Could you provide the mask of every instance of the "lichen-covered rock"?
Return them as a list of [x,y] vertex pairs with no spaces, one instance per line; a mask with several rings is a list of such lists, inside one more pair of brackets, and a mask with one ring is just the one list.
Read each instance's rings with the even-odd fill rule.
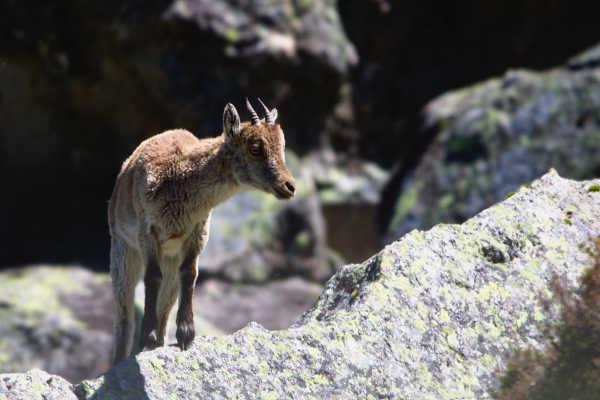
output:
[[348,265],[329,281],[318,303],[293,327],[285,331],[270,332],[253,323],[230,337],[198,338],[190,351],[182,352],[175,348],[166,348],[130,358],[97,380],[84,382],[79,388],[86,396],[116,397],[137,391],[153,398],[172,392],[181,397],[216,397],[321,398],[336,396],[347,398],[463,398],[484,397],[495,384],[495,368],[503,364],[503,354],[517,343],[534,342],[538,337],[535,321],[544,317],[536,301],[537,290],[545,290],[552,272],[578,272],[588,256],[578,247],[589,235],[600,233],[600,196],[588,190],[589,182],[578,183],[566,180],[552,172],[503,203],[489,209],[461,226],[440,225],[427,232],[413,232],[361,265]]
[[4,374],[0,375],[0,397],[4,400],[45,399],[43,400],[76,400],[77,396],[75,395],[73,386],[61,377],[51,375],[44,371],[38,369],[34,369],[26,373],[18,374]]
[[600,68],[598,64],[598,46],[570,60],[567,66],[540,73],[524,70],[510,70],[501,78],[492,79],[478,85],[446,94],[431,102],[424,110],[425,129],[437,137],[423,157],[420,164],[402,184],[402,190],[390,228],[390,239],[396,238],[413,229],[428,229],[438,223],[460,223],[502,199],[553,166],[562,175],[574,179],[589,179],[600,175]]
[[62,377],[74,383],[100,375],[110,366],[112,339],[113,302],[109,274],[96,274],[79,267],[60,267],[40,266],[13,270],[1,271],[0,276],[0,369],[3,373],[14,372],[23,372],[33,368],[39,368]]
[[230,336],[198,337],[189,351],[183,352],[175,347],[168,347],[130,357],[96,380],[83,382],[74,389],[80,398],[111,398],[136,397],[163,398],[389,398],[426,399],[489,398],[489,390],[497,387],[496,368],[504,366],[504,353],[516,346],[540,340],[535,321],[556,316],[544,314],[537,301],[538,293],[548,291],[547,284],[553,273],[566,273],[575,277],[585,265],[588,256],[581,247],[593,235],[600,233],[600,193],[588,190],[599,182],[576,182],[561,178],[553,170],[507,200],[483,212],[461,225],[439,225],[427,232],[413,231],[364,263],[347,265],[328,282],[316,305],[288,330],[271,332],[254,323]]
[[[75,266],[32,266],[27,268],[0,272],[0,373],[16,373],[38,368],[74,383],[95,378],[106,371],[110,365],[112,350],[114,310],[110,278],[107,273],[97,273]],[[322,285],[297,277],[270,282],[262,285],[241,285],[209,280],[201,283],[196,289],[193,307],[197,335],[221,335],[234,332],[252,321],[258,321],[271,329],[285,329],[292,325],[317,299],[322,290]],[[137,346],[139,330],[144,307],[144,286],[141,282],[136,288],[136,312],[137,328],[134,342],[133,355],[138,352]],[[167,342],[175,342],[175,309],[170,316],[167,334]]]

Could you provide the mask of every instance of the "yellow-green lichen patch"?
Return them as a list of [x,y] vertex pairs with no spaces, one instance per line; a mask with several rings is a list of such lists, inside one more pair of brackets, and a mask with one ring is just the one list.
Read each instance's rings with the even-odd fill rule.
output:
[[546,259],[553,264],[559,264],[565,260],[565,256],[568,245],[565,239],[561,237],[556,238],[551,238],[547,244],[548,250],[545,255]]
[[162,381],[164,381],[169,378],[168,377],[163,367],[164,363],[165,362],[161,359],[156,358],[151,360],[150,360],[149,364],[152,368],[153,372],[157,378],[158,378]]
[[444,309],[443,308],[440,312],[439,318],[442,322],[447,323],[449,323],[450,322],[450,318],[446,310]]
[[312,382],[316,385],[324,385],[329,383],[329,381],[324,375],[320,374],[315,374],[313,377]]
[[257,366],[259,371],[262,375],[266,374],[270,371],[269,364],[264,360],[257,364]]
[[448,346],[454,350],[458,350],[460,346],[460,344],[457,336],[455,332],[451,331],[452,332],[447,333],[446,340],[448,344]]
[[261,391],[260,395],[260,399],[263,400],[276,400],[280,397],[279,396],[276,391]]

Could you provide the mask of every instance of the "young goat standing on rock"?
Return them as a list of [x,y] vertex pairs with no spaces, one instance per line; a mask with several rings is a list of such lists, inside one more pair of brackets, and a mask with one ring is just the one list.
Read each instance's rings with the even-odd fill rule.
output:
[[242,123],[234,106],[227,103],[223,117],[224,133],[218,137],[200,140],[186,130],[171,130],[155,136],[143,142],[123,164],[109,203],[108,216],[111,239],[110,268],[115,304],[114,344],[113,365],[117,364],[131,352],[134,330],[134,289],[144,270],[145,306],[138,348],[150,350],[164,345],[168,317],[175,301],[179,295],[176,337],[179,348],[187,350],[195,337],[192,303],[197,272],[197,260],[208,239],[211,209],[242,190],[257,189],[269,193],[282,200],[294,197],[295,182],[285,164],[284,153],[285,142],[283,132],[275,122],[277,110],[269,111],[260,100],[265,112],[265,118],[262,122],[246,98],[246,104],[251,116],[251,122]]

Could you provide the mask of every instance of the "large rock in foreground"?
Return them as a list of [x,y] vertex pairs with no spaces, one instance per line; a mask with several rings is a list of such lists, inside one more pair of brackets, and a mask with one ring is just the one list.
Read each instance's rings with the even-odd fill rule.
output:
[[[81,398],[266,398],[430,398],[434,399],[485,398],[496,385],[495,368],[503,366],[503,354],[515,346],[540,340],[535,322],[545,317],[536,300],[539,291],[546,291],[551,274],[567,272],[574,278],[589,260],[579,245],[600,232],[600,193],[589,191],[590,186],[599,182],[575,182],[560,178],[554,170],[507,200],[483,212],[461,225],[439,225],[427,232],[413,231],[361,265],[347,265],[330,280],[316,305],[288,330],[271,332],[254,323],[230,336],[198,338],[187,353],[172,346],[130,357],[98,379],[84,382],[72,389]],[[40,372],[33,371],[26,375],[0,375],[0,394],[17,398],[19,383]],[[46,397],[51,398],[50,384],[51,380],[44,389]]]

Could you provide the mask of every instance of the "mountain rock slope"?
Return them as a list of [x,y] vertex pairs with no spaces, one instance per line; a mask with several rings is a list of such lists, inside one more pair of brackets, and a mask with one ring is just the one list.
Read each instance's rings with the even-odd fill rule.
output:
[[[574,279],[589,260],[580,245],[599,233],[600,193],[588,190],[600,181],[577,182],[564,179],[552,170],[506,200],[484,211],[461,225],[439,225],[426,232],[412,231],[362,264],[345,265],[327,284],[317,303],[291,329],[269,332],[254,322],[230,336],[198,337],[190,350],[183,353],[175,347],[167,347],[128,358],[99,378],[71,387],[73,398],[246,398],[429,398],[433,399],[488,398],[489,390],[497,387],[496,368],[504,366],[504,353],[518,345],[537,342],[540,337],[535,321],[556,316],[544,314],[537,301],[538,293],[548,291],[548,282],[553,273],[569,273]],[[0,374],[0,395],[9,398],[66,398],[67,384],[61,379],[35,370],[25,374]]]

